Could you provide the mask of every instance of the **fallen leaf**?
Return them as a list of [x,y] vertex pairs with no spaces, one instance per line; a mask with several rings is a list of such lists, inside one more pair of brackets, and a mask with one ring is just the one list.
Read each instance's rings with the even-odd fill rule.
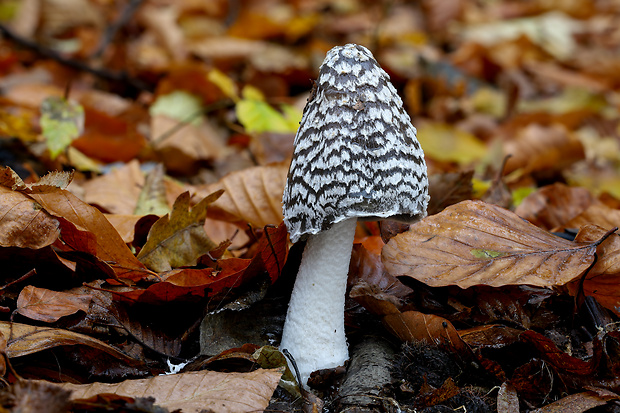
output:
[[92,296],[86,295],[79,295],[39,288],[30,285],[23,288],[18,297],[16,311],[20,314],[31,319],[51,323],[56,321],[62,317],[73,314],[79,311],[88,312]]
[[426,123],[417,127],[417,137],[427,156],[434,160],[449,162],[455,162],[461,165],[465,165],[481,159],[485,155],[487,151],[486,145],[472,134],[441,123]]
[[565,226],[568,222],[574,218],[595,202],[594,198],[586,188],[570,187],[561,183],[556,183],[541,188],[526,197],[515,210],[515,213],[538,227],[549,230]]
[[54,191],[29,195],[45,208],[50,214],[67,220],[80,230],[92,233],[95,239],[97,257],[110,263],[119,277],[137,280],[144,278],[149,273],[142,263],[135,257],[114,228],[100,211],[82,201],[69,191],[56,188]]
[[224,194],[214,203],[208,214],[212,218],[243,224],[247,222],[256,227],[262,227],[266,225],[278,225],[283,219],[281,201],[288,171],[288,164],[274,164],[266,166],[258,166],[231,173],[222,178],[219,182],[209,185],[197,191],[202,194],[209,193],[221,189],[225,190]]
[[38,249],[50,245],[55,242],[60,234],[60,226],[59,222],[28,196],[18,192],[13,191],[6,187],[0,185],[0,246],[5,247],[16,247]]
[[282,368],[274,369],[260,369],[247,373],[223,373],[211,371],[202,371],[152,377],[148,379],[128,380],[118,383],[97,383],[78,385],[67,383],[59,385],[63,389],[72,391],[71,396],[72,400],[86,399],[102,393],[109,393],[121,396],[141,398],[146,397],[153,397],[158,406],[173,410],[182,410],[186,412],[199,412],[207,410],[216,412],[243,413],[255,411],[263,411],[267,407],[283,372]]
[[52,159],[54,159],[61,153],[76,139],[83,133],[85,120],[83,107],[76,102],[62,98],[53,96],[44,100],[41,105],[41,125],[42,133],[45,138]]
[[215,243],[209,239],[204,229],[204,223],[207,213],[207,208],[222,195],[222,191],[217,191],[206,197],[191,209],[189,205],[190,197],[189,192],[182,193],[176,200],[171,213],[161,218],[151,227],[146,243],[138,255],[138,259],[152,270],[159,272],[167,271],[178,267],[195,265],[199,257],[215,247]]
[[605,405],[612,401],[616,401],[620,399],[618,394],[602,389],[595,389],[573,394],[566,396],[561,399],[540,408],[534,410],[530,413],[559,413],[563,412],[580,413],[588,411],[596,407]]
[[10,358],[17,357],[21,357],[59,346],[78,345],[84,345],[106,353],[113,357],[133,366],[142,364],[140,361],[133,359],[111,346],[101,341],[86,335],[72,332],[67,330],[45,327],[40,327],[17,323],[0,321],[0,331],[7,340],[6,354]]
[[434,174],[429,177],[429,191],[430,201],[427,209],[428,215],[433,215],[440,212],[447,207],[464,200],[471,199],[473,195],[473,183],[472,185],[473,170],[464,172],[454,173]]
[[88,181],[84,182],[81,186],[84,191],[83,200],[89,204],[98,206],[102,208],[107,212],[117,214],[133,214],[136,207],[136,204],[145,180],[144,175],[140,169],[140,163],[135,159],[120,167],[115,168],[104,175],[96,177]]
[[384,315],[383,322],[387,329],[402,341],[422,341],[430,344],[442,346],[462,355],[471,353],[468,347],[461,338],[459,334],[450,321],[440,316],[413,311],[407,311]]
[[[620,315],[620,236],[613,234],[597,247],[597,253],[598,259],[594,266],[588,272],[583,280],[577,280],[567,286],[571,294],[575,296],[580,293],[581,288],[585,295],[594,297],[600,305],[601,305]],[[589,242],[595,237],[602,236],[608,231],[595,225],[585,225],[576,236],[576,241]]]
[[511,413],[519,411],[519,402],[518,395],[515,388],[508,382],[504,382],[501,386],[498,393],[497,402],[497,413]]
[[583,274],[593,261],[597,243],[575,243],[560,238],[534,226],[510,211],[478,201],[465,201],[445,209],[442,213],[428,217],[411,226],[410,230],[395,237],[384,247],[382,257],[388,272],[395,276],[404,275],[412,277],[433,287],[455,285],[464,288],[480,284],[485,284],[494,287],[513,284],[520,285],[550,286],[563,285]]
[[585,157],[581,142],[561,125],[543,126],[536,124],[532,124],[519,131],[516,137],[504,143],[504,154],[512,156],[506,161],[505,175],[522,167],[524,173],[547,170],[560,170]]
[[594,203],[578,215],[574,217],[563,225],[566,228],[582,228],[588,225],[595,225],[607,230],[609,230],[615,227],[620,227],[620,210],[614,209],[601,203]]

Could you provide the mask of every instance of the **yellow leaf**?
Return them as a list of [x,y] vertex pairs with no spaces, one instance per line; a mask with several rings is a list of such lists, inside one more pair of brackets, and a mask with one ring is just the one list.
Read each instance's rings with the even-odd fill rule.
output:
[[427,123],[418,128],[417,137],[427,157],[434,160],[440,161],[455,162],[461,165],[468,164],[481,159],[486,153],[487,149],[484,143],[471,134],[457,129],[448,125],[439,123]]

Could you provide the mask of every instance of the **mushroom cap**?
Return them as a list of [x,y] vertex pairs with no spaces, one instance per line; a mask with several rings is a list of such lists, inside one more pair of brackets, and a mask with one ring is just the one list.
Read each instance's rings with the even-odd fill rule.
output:
[[294,142],[294,152],[283,197],[284,220],[293,242],[328,229],[334,224],[349,218],[372,220],[391,219],[407,222],[414,222],[424,217],[429,199],[427,172],[423,151],[416,137],[416,131],[388,75],[378,64],[369,50],[355,43],[330,49],[320,68],[319,78],[307,103]]

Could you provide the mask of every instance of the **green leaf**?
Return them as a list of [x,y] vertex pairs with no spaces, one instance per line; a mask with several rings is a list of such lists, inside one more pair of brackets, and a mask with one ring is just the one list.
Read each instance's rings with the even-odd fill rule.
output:
[[201,121],[201,116],[203,108],[201,99],[194,95],[184,91],[175,91],[169,94],[159,96],[149,109],[150,116],[163,115],[182,122],[192,123],[198,125]]
[[238,120],[249,133],[275,132],[279,133],[296,132],[303,113],[290,105],[281,105],[282,113],[275,109],[263,100],[262,94],[254,88],[246,86],[242,92],[243,98],[237,103],[236,110]]
[[42,103],[40,108],[41,114],[40,122],[42,133],[44,137],[52,159],[54,159],[70,145],[74,139],[78,138],[83,133],[85,116],[83,107],[78,103],[59,97],[53,96],[45,99]]

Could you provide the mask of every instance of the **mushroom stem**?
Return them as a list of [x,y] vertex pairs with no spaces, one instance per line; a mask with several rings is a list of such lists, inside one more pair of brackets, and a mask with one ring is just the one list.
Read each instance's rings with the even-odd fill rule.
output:
[[303,387],[307,387],[307,379],[313,371],[343,365],[348,358],[348,350],[344,328],[344,306],[348,272],[357,218],[351,218],[335,224],[328,230],[308,237],[300,266],[292,293],[284,326],[280,348],[288,350],[294,358],[300,373]]

